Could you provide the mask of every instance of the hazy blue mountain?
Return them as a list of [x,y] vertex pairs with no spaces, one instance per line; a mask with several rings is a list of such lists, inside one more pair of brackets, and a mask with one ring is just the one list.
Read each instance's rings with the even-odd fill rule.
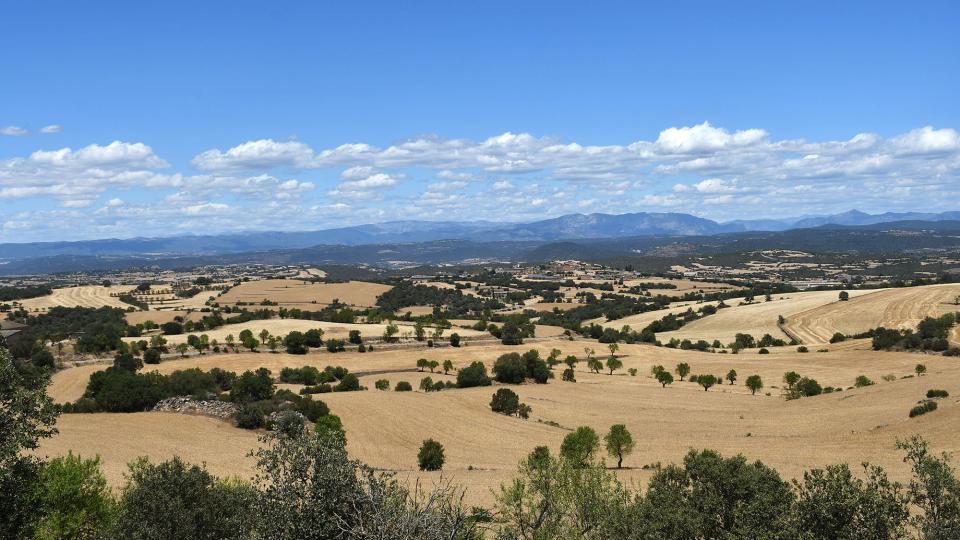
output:
[[920,212],[872,214],[852,210],[835,215],[777,219],[737,220],[722,223],[684,213],[574,214],[526,223],[431,221],[399,221],[303,232],[256,232],[215,235],[194,235],[160,238],[109,239],[69,242],[14,243],[0,244],[0,262],[30,258],[68,256],[85,257],[167,257],[200,256],[309,248],[315,246],[356,246],[431,242],[443,240],[466,240],[476,242],[526,241],[545,242],[599,238],[618,238],[652,236],[707,236],[725,233],[764,231],[781,231],[830,225],[862,226],[897,221],[929,221],[960,220],[960,212],[948,212],[937,214]]

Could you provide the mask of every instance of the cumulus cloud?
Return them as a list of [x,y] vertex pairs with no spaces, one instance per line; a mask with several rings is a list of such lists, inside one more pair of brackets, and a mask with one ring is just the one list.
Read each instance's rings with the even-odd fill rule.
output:
[[[22,157],[0,157],[0,197],[10,205],[32,205],[28,216],[1,215],[0,222],[33,222],[35,234],[54,226],[91,235],[119,235],[123,226],[136,231],[136,223],[215,230],[278,228],[269,218],[281,211],[288,217],[283,226],[313,228],[399,218],[523,220],[580,211],[702,211],[711,218],[778,217],[800,213],[845,210],[855,206],[868,211],[917,209],[948,210],[960,199],[960,135],[954,128],[927,126],[889,137],[863,132],[831,140],[778,139],[761,128],[728,129],[705,122],[697,125],[670,127],[651,140],[625,141],[621,144],[592,145],[514,131],[476,140],[421,136],[386,146],[352,142],[329,148],[314,148],[301,141],[252,140],[229,148],[203,150],[190,161],[198,173],[173,168],[144,143],[116,141],[77,148],[41,149]],[[742,208],[763,201],[746,217]],[[98,200],[108,201],[95,210],[88,208]],[[112,204],[113,200],[153,202]],[[136,191],[137,197],[127,198],[126,191]]]

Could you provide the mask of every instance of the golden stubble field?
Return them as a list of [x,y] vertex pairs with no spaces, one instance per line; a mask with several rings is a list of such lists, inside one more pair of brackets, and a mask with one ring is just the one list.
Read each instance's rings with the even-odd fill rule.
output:
[[786,328],[806,342],[826,342],[836,332],[855,334],[881,326],[889,328],[914,328],[925,317],[935,317],[951,312],[960,312],[960,306],[956,303],[960,297],[960,284],[943,284],[918,287],[887,289],[864,295],[852,296],[849,301],[832,303],[787,316]]
[[[854,299],[880,293],[882,290],[850,290],[851,301],[841,303],[838,298],[839,291],[816,291],[776,294],[772,294],[772,301],[765,301],[763,297],[756,296],[753,303],[740,305],[741,299],[725,301],[731,307],[719,310],[717,313],[689,323],[676,331],[658,334],[658,339],[664,342],[672,338],[696,340],[703,339],[709,342],[718,339],[725,345],[734,341],[736,333],[748,333],[758,339],[765,334],[786,340],[791,339],[778,326],[778,317],[782,315],[787,318],[808,310],[829,305],[838,310],[846,309],[848,304]],[[817,342],[827,342],[834,332],[830,332],[826,339]],[[696,312],[697,307],[692,306]]]
[[[960,413],[955,396],[940,401],[940,410],[911,420],[906,413],[930,388],[942,388],[960,396],[960,365],[947,357],[918,354],[870,351],[862,341],[823,353],[801,354],[783,347],[766,356],[749,351],[736,355],[674,350],[643,345],[620,345],[625,368],[613,375],[589,373],[582,361],[577,367],[577,384],[552,380],[549,384],[511,386],[534,411],[528,421],[491,413],[488,402],[496,387],[449,390],[431,394],[369,391],[319,395],[345,423],[350,454],[376,467],[397,472],[402,479],[435,481],[439,474],[416,471],[416,452],[421,442],[430,436],[445,445],[447,461],[443,474],[466,486],[470,503],[491,503],[491,490],[512,476],[519,460],[539,444],[555,450],[570,429],[587,424],[603,434],[612,423],[625,423],[638,444],[619,475],[626,481],[644,482],[651,474],[642,465],[680,460],[688,448],[710,448],[767,462],[787,477],[795,477],[807,468],[844,460],[855,465],[866,459],[889,468],[896,479],[906,472],[894,447],[895,439],[920,432],[940,451],[960,451],[960,431],[955,429]],[[39,452],[52,455],[70,452],[102,455],[111,485],[121,485],[125,464],[142,454],[158,460],[178,454],[190,461],[203,462],[216,474],[251,475],[253,463],[245,454],[257,445],[255,434],[207,418],[163,413],[64,415],[59,422],[60,435],[44,442]],[[498,345],[470,346],[457,349],[394,350],[365,353],[312,353],[303,357],[269,353],[212,355],[165,362],[155,368],[164,373],[188,367],[218,367],[238,371],[265,366],[277,373],[282,366],[343,365],[359,375],[363,384],[371,388],[375,379],[406,380],[417,386],[421,377],[454,378],[415,370],[416,358],[452,359],[458,368],[480,359],[490,366],[500,353],[538,348],[544,356],[552,347],[583,357],[585,346],[605,352],[597,342],[556,340],[512,347]],[[817,379],[822,385],[850,387],[858,374],[865,374],[878,383],[873,386],[787,402],[779,394],[782,374],[790,369]],[[693,373],[725,374],[731,367],[739,372],[738,384],[717,386],[708,391],[686,381],[663,388],[649,376],[650,367],[659,363],[671,369],[680,361],[690,363]],[[89,375],[103,365],[72,368],[56,374],[50,392],[59,402],[80,397]],[[754,373],[760,374],[768,388],[752,397],[741,382]],[[906,378],[920,361],[928,365],[928,376]],[[626,373],[630,366],[640,370],[635,378]],[[887,374],[897,377],[893,382],[880,381]]]
[[361,307],[375,306],[377,297],[393,287],[389,285],[359,281],[352,281],[345,283],[313,283],[306,281],[283,279],[270,279],[246,282],[232,288],[216,299],[222,305],[233,305],[239,302],[258,304],[265,299],[277,303],[282,307],[318,310],[336,299],[345,304]]
[[87,307],[91,308],[114,307],[125,309],[132,307],[116,298],[110,295],[132,291],[134,287],[117,285],[110,287],[98,286],[84,286],[61,288],[54,289],[51,295],[24,300],[21,303],[25,309],[32,312],[37,310],[46,311],[53,307]]

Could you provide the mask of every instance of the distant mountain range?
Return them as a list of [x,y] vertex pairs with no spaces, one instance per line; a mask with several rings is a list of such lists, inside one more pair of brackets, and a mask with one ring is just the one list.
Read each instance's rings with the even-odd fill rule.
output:
[[960,219],[960,212],[924,213],[920,212],[872,214],[853,210],[827,216],[809,216],[776,220],[737,220],[723,223],[682,213],[574,214],[527,223],[399,221],[306,232],[258,232],[200,236],[182,236],[157,238],[110,239],[68,242],[0,243],[0,263],[51,257],[138,258],[151,259],[215,256],[265,251],[294,250],[316,247],[336,247],[397,245],[455,240],[477,243],[528,242],[541,245],[547,242],[649,237],[704,237],[721,234],[761,231],[775,232],[831,225],[862,226],[905,221],[937,222]]

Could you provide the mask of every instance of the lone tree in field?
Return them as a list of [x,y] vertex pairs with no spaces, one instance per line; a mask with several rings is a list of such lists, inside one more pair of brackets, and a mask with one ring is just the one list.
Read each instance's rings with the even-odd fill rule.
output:
[[704,390],[707,391],[718,382],[716,376],[712,375],[700,375],[697,379],[698,384],[704,387]]
[[670,384],[674,381],[673,377],[671,373],[665,370],[660,370],[656,375],[657,380],[661,383],[664,388],[669,384]]
[[681,383],[686,376],[690,373],[690,368],[689,364],[685,363],[680,363],[676,365],[675,372],[679,375]]
[[754,395],[759,390],[763,388],[762,380],[760,376],[756,374],[749,376],[746,380],[746,386],[751,390],[751,394]]
[[614,371],[623,367],[623,362],[619,359],[614,356],[612,356],[606,360],[606,366],[609,371],[609,374],[612,375]]
[[611,457],[617,458],[617,469],[622,468],[623,457],[633,452],[634,442],[630,433],[622,423],[611,426],[609,433],[605,437],[605,442],[607,451]]
[[511,390],[506,388],[500,388],[493,396],[490,405],[492,411],[506,415],[511,416],[517,413],[520,405],[519,398],[517,394]]
[[727,373],[726,378],[729,382],[730,385],[732,385],[736,382],[737,378],[737,374],[736,370],[732,369]]
[[560,364],[561,362],[559,358],[561,351],[555,348],[551,350],[549,355],[546,360],[549,369],[552,370],[555,366]]
[[453,363],[451,360],[447,359],[448,360],[444,360],[442,366],[444,374],[447,374],[454,368]]
[[849,299],[849,293],[846,291],[841,291],[839,294],[839,300],[842,301],[848,301]]
[[801,378],[799,374],[793,371],[785,373],[783,377],[783,383],[787,384],[788,388],[792,389]]
[[927,371],[927,367],[923,364],[917,364],[915,367],[915,372],[917,376],[921,376],[925,374]]
[[599,373],[603,368],[603,362],[596,358],[589,358],[587,361],[589,369],[595,373],[599,374]]
[[573,370],[578,362],[578,360],[576,356],[572,355],[568,355],[565,359],[564,362],[568,367],[569,369]]
[[425,471],[434,471],[441,470],[445,461],[444,450],[443,446],[438,442],[432,439],[428,439],[423,441],[422,445],[418,453],[418,462],[420,470]]
[[599,438],[595,431],[591,428],[586,426],[581,426],[575,431],[567,435],[563,441],[559,453],[575,467],[580,468],[586,467],[592,459],[596,451],[599,444]]
[[608,347],[610,351],[610,354],[611,358],[615,356],[616,352],[620,351],[619,350],[619,346],[616,342],[608,343]]
[[461,336],[457,333],[452,333],[449,337],[449,342],[452,347],[460,347]]

